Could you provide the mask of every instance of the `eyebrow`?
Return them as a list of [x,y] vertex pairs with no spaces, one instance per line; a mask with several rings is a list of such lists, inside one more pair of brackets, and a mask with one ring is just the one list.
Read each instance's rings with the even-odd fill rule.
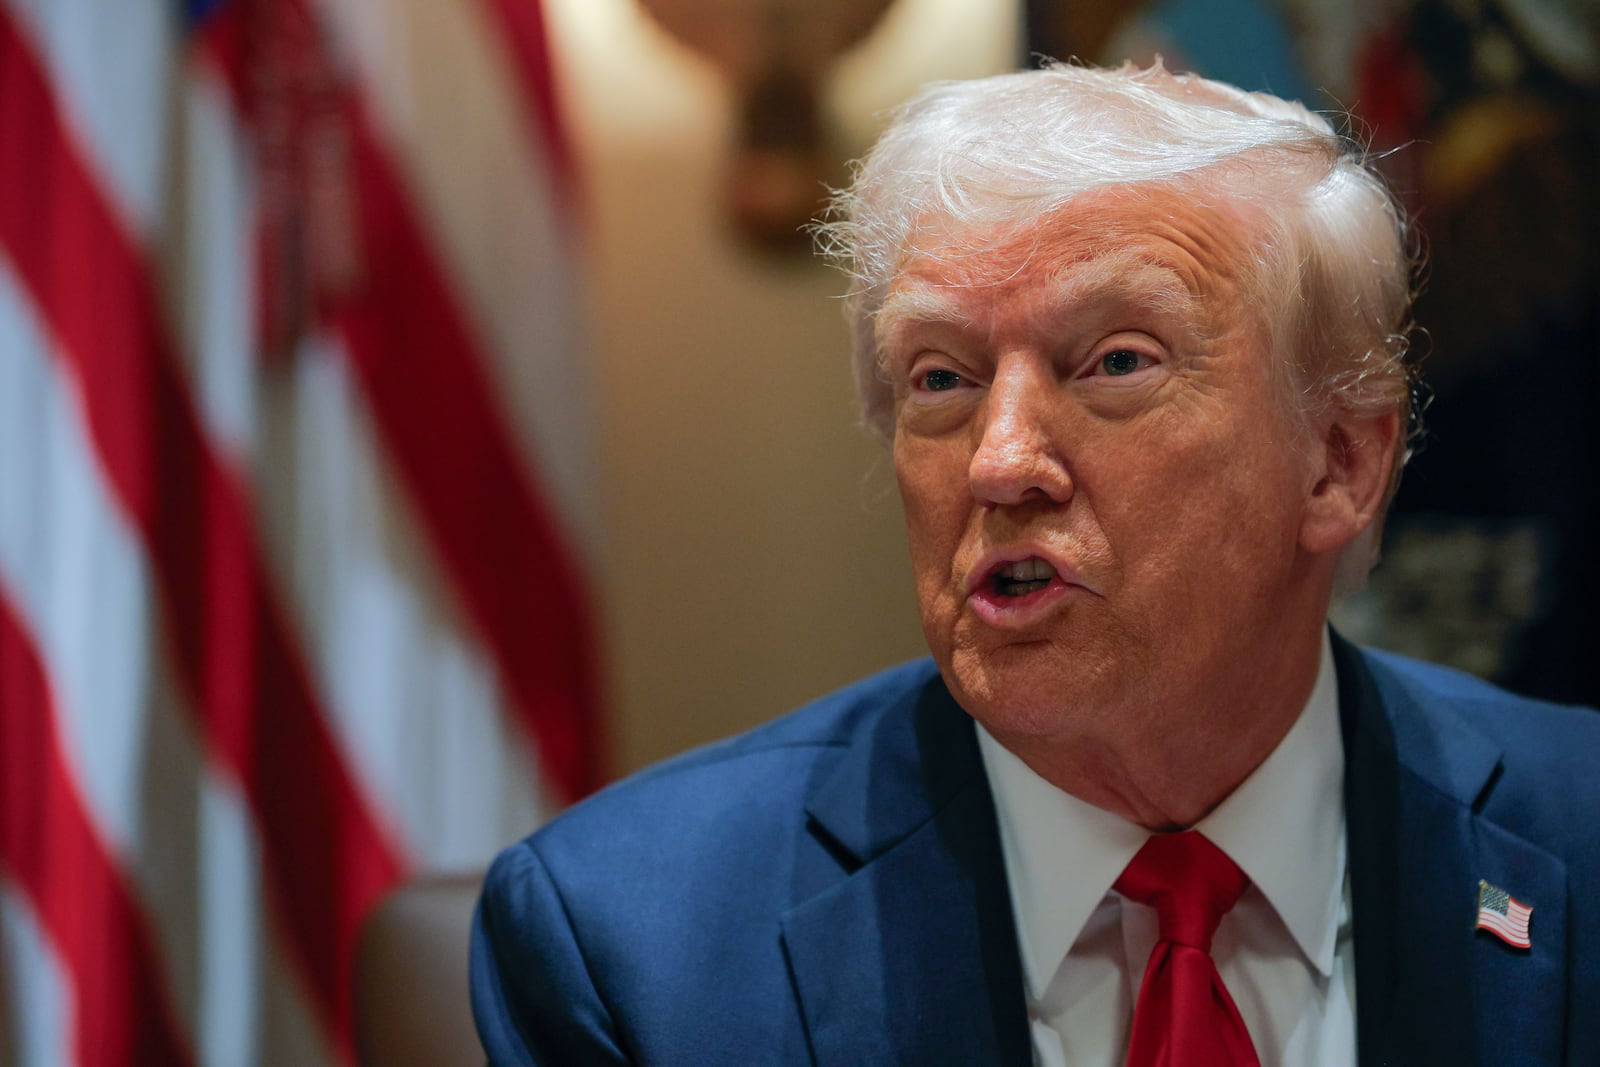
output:
[[890,294],[874,316],[874,334],[880,357],[893,335],[916,326],[944,325],[962,328],[972,325],[970,317],[963,313],[956,300],[938,291],[955,287],[934,288],[920,285],[909,289],[900,289]]
[[[1078,302],[1099,291],[1140,300],[1164,315],[1185,318],[1198,324],[1199,298],[1176,269],[1124,252],[1109,252],[1074,263],[1058,272],[1051,280],[1046,294],[1049,305],[1055,307]],[[962,311],[959,302],[945,292],[962,290],[958,285],[936,286],[918,283],[892,292],[874,316],[874,335],[880,363],[895,335],[915,327],[938,326],[969,327],[973,321]]]

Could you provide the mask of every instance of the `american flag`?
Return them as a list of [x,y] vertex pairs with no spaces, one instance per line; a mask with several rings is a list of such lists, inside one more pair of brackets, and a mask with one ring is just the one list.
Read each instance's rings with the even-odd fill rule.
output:
[[1510,896],[1507,891],[1485,881],[1479,881],[1479,901],[1476,928],[1487,930],[1507,943],[1520,948],[1530,948],[1529,927],[1532,907],[1520,903]]
[[545,26],[536,0],[0,0],[0,1062],[25,1066],[352,1063],[351,965],[359,924],[385,892],[416,871],[472,868],[598,780],[596,666],[584,561],[595,531],[583,365],[573,309],[574,179],[554,95]]

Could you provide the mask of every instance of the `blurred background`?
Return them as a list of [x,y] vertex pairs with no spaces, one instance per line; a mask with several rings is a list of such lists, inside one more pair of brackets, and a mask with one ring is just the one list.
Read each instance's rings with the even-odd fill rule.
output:
[[[1038,55],[1165,62],[1331,110],[1378,153],[1431,249],[1418,316],[1434,400],[1370,590],[1338,607],[1339,624],[1361,639],[1437,659],[1553,700],[1600,702],[1595,418],[1600,292],[1600,30],[1591,0],[256,0],[0,0],[0,1065],[355,1063],[362,924],[398,885],[455,875],[466,890],[496,849],[617,775],[751,725],[922,649],[887,455],[855,422],[839,278],[813,257],[803,227],[896,106],[925,82],[1032,66]],[[460,1013],[465,978],[453,964],[412,984]]]

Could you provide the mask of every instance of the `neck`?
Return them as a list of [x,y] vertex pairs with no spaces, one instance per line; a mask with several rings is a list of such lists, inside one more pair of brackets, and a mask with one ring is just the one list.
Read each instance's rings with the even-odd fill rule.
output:
[[1209,672],[1201,684],[1168,692],[1142,695],[1139,706],[1124,708],[1117,718],[1130,728],[1115,739],[1076,737],[996,737],[1041,777],[1080,799],[1156,832],[1191,828],[1231,794],[1270,755],[1297,720],[1312,692],[1320,665],[1323,622],[1316,625],[1280,639],[1276,657],[1253,656],[1230,668]]

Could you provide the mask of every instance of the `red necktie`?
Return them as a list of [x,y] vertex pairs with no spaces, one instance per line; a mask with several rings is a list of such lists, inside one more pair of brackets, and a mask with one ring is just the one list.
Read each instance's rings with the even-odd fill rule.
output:
[[1245,1025],[1210,956],[1212,938],[1223,915],[1230,910],[1248,885],[1248,878],[1222,851],[1195,830],[1151,836],[1114,885],[1125,897],[1157,909],[1160,936],[1151,954],[1135,1006],[1127,1067],[1260,1067]]

